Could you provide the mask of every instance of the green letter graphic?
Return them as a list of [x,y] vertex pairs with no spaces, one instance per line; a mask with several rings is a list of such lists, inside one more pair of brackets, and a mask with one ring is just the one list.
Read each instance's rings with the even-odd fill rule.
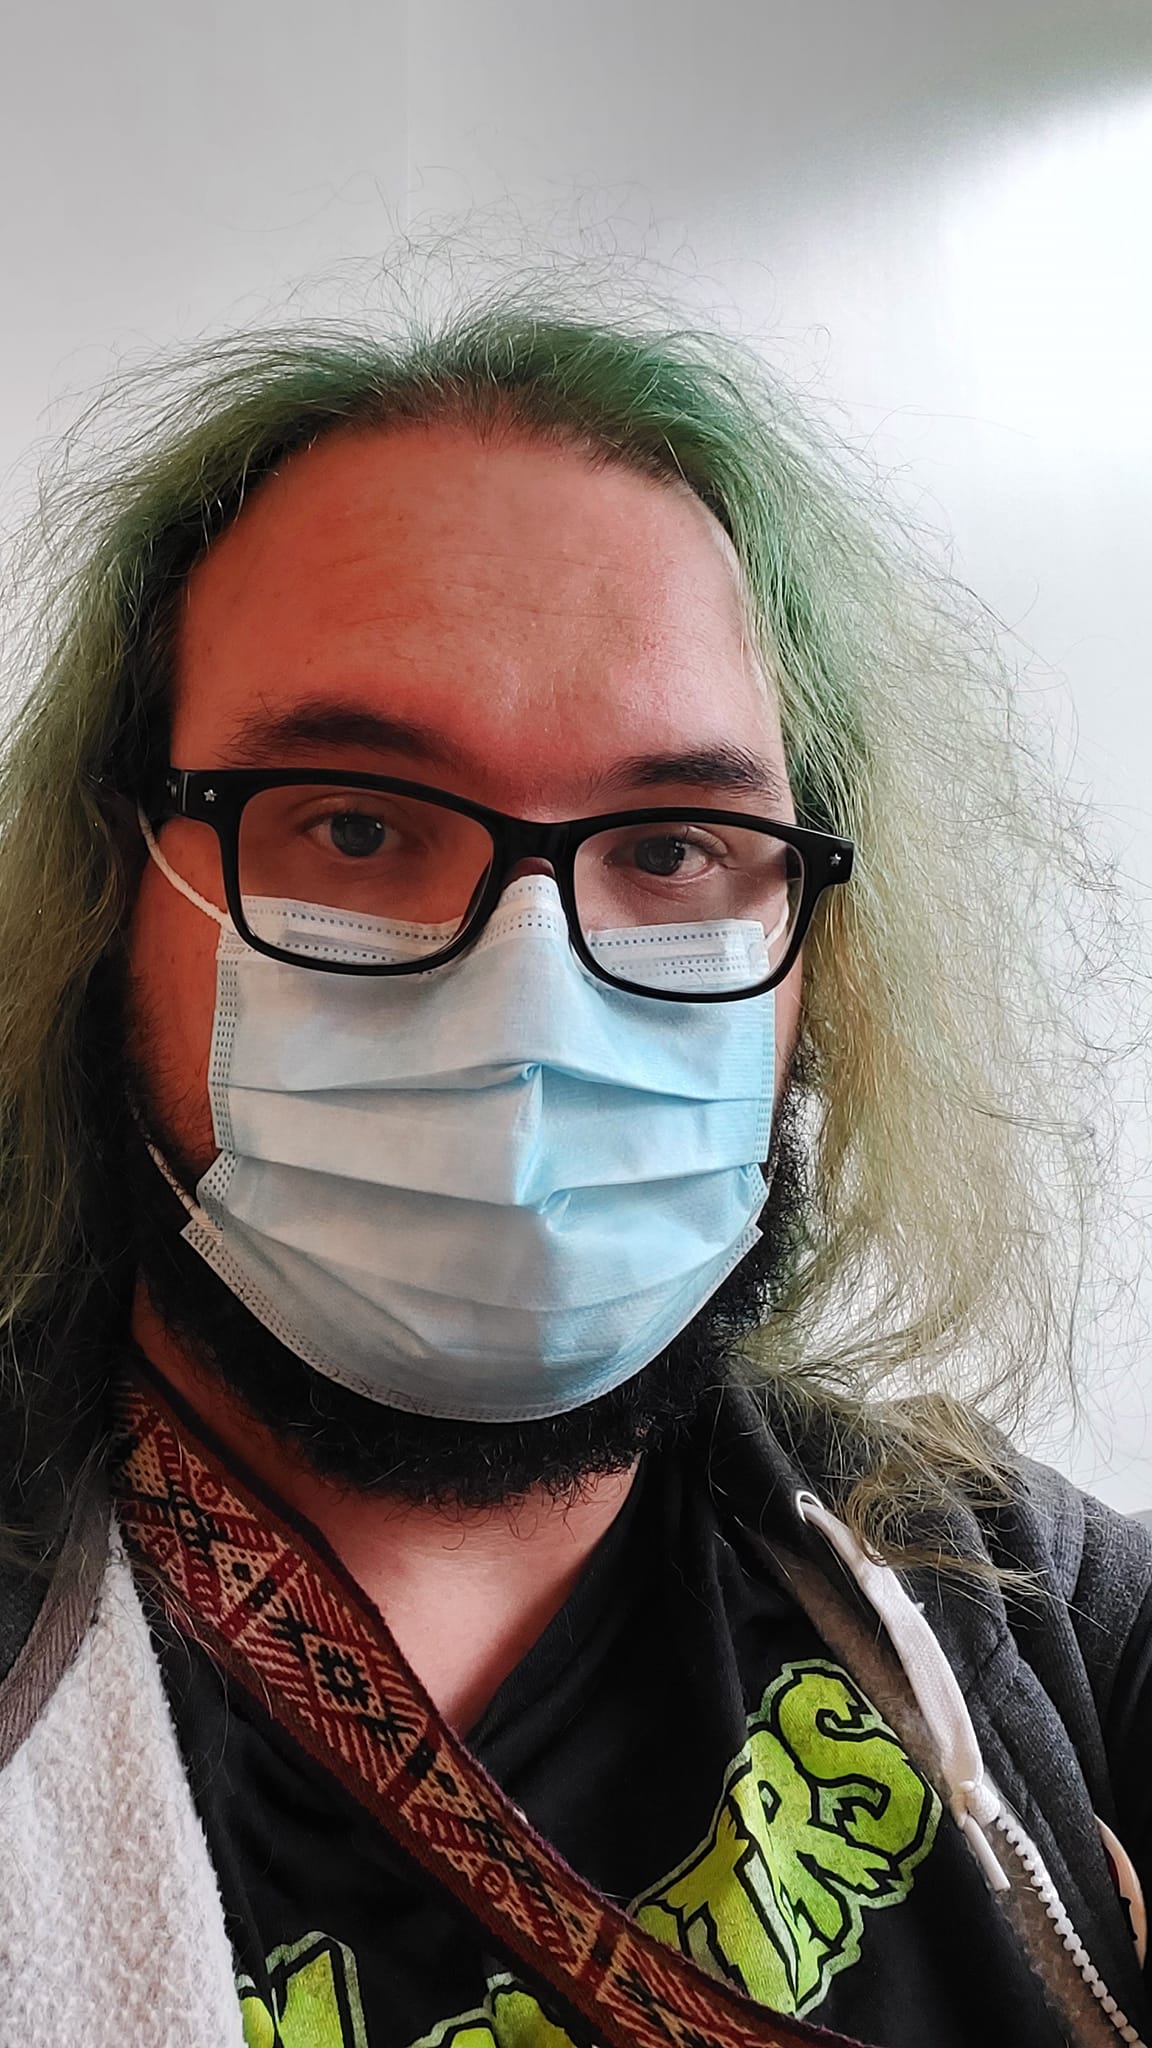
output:
[[908,1896],[914,1870],[933,1843],[940,1804],[870,1704],[842,1671],[814,1662],[788,1665],[765,1694],[745,1748],[730,1768],[709,1835],[679,1870],[633,1905],[639,1924],[780,2013],[804,2013],[821,2000],[832,1975],[858,1959],[865,1907],[887,1906]]
[[278,2037],[272,2014],[249,1978],[240,1978],[238,1987],[246,2048],[275,2048],[277,2038],[284,2048],[368,2048],[354,1957],[349,1949],[320,1933],[312,1933],[296,1944],[276,1950],[266,1961],[278,2022]]

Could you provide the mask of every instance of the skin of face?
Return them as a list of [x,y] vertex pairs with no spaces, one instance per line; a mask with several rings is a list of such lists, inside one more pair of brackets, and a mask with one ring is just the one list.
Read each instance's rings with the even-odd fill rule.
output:
[[[733,550],[720,525],[691,492],[615,468],[597,469],[579,451],[520,441],[484,443],[467,431],[450,428],[339,431],[286,462],[190,576],[176,647],[171,762],[195,770],[240,765],[235,738],[242,721],[328,705],[419,723],[432,743],[424,753],[310,743],[265,765],[364,770],[422,781],[518,816],[550,821],[627,807],[684,801],[791,818],[789,806],[685,783],[628,784],[619,767],[635,757],[735,746],[764,759],[787,785],[778,709],[744,629]],[[155,1109],[180,1157],[200,1176],[217,1156],[206,1084],[215,1004],[218,927],[146,863],[130,928],[130,1041]],[[171,865],[204,896],[223,905],[218,843],[210,827],[180,818],[163,825],[160,842]],[[777,993],[778,1088],[796,1038],[800,994],[799,963]]]

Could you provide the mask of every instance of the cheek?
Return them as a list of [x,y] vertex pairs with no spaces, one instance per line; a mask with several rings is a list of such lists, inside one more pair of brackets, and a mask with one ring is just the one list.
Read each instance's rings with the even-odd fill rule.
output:
[[206,1086],[215,1005],[217,928],[204,914],[180,897],[151,863],[142,877],[130,929],[129,1054],[164,1136],[183,1164],[203,1174],[217,1154]]
[[803,954],[775,993],[775,1079],[774,1100],[778,1103],[787,1078],[798,1035],[801,1007]]

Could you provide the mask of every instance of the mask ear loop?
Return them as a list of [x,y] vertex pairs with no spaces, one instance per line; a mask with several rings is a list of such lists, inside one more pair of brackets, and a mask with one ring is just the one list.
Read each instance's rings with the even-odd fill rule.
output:
[[139,1111],[133,1102],[131,1107],[141,1139],[154,1164],[191,1219],[205,1225],[213,1231],[216,1227],[197,1202],[179,1182],[168,1162],[149,1136]]
[[[137,809],[138,822],[150,857],[173,888],[226,931],[236,929],[231,916],[200,894],[172,868],[159,847],[147,817],[139,803]],[[197,1202],[190,1196],[177,1179],[165,1158],[151,1140],[137,1105],[133,1102],[131,1106],[142,1140],[154,1163],[190,1217],[213,1227]]]
[[150,824],[141,806],[137,803],[137,815],[142,835],[151,858],[174,889],[218,924],[223,931],[235,931],[235,926],[230,914],[204,897],[174,870],[159,847]]

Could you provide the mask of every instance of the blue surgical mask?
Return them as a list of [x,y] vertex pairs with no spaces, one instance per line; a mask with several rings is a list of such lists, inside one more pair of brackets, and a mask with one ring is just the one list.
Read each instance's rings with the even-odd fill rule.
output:
[[[683,1329],[757,1240],[771,1121],[774,1069],[774,997],[699,1006],[632,995],[597,981],[574,956],[555,882],[535,874],[511,883],[477,944],[459,959],[421,975],[376,978],[331,974],[268,958],[244,944],[227,917],[173,872],[149,835],[153,856],[175,886],[221,924],[209,1088],[218,1157],[198,1184],[183,1236],[268,1329],[318,1372],[370,1399],[419,1414],[499,1423],[563,1414],[628,1381]],[[669,933],[653,927],[611,936],[647,953],[645,976],[681,986],[685,946],[692,950],[694,986],[730,986],[762,971],[760,926],[720,923]],[[248,911],[268,939],[328,959],[401,959],[413,929],[370,917],[333,916],[306,904],[268,900]]]

